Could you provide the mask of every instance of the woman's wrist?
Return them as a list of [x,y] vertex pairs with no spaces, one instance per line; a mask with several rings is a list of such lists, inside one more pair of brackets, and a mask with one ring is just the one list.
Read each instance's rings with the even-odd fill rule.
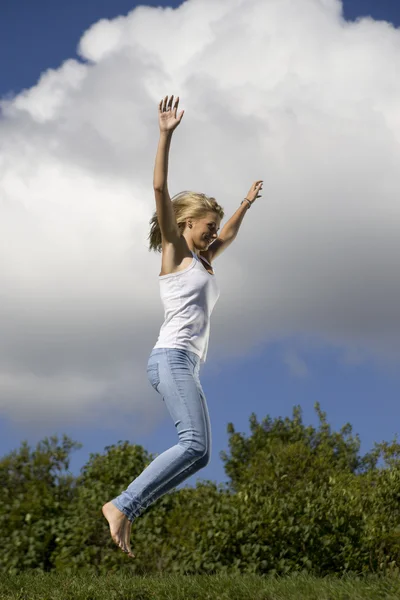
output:
[[164,138],[169,139],[172,137],[173,131],[174,130],[163,131],[165,130],[160,130],[160,138]]
[[247,197],[245,198],[241,201],[241,205],[244,204],[245,204],[247,209],[250,209],[252,204],[252,203]]

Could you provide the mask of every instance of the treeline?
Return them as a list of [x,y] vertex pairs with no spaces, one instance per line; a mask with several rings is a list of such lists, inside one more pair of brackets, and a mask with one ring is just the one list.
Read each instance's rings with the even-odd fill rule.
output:
[[166,572],[185,574],[252,573],[262,575],[271,573],[284,574],[303,571],[319,576],[330,574],[398,573],[400,562],[400,446],[396,441],[375,444],[371,452],[361,457],[359,436],[353,434],[349,423],[333,433],[318,403],[314,405],[319,419],[319,428],[303,425],[300,406],[294,408],[292,418],[266,418],[259,424],[254,413],[250,417],[250,436],[235,432],[233,424],[228,423],[229,453],[220,452],[229,482],[225,485],[197,479],[197,487],[172,491],[147,509],[132,526],[132,548],[136,558],[131,560],[112,543],[107,523],[101,513],[101,506],[124,489],[155,458],[140,446],[122,442],[105,448],[104,454],[92,454],[77,478],[68,473],[71,452],[82,446],[65,436],[46,438],[33,450],[25,443],[0,460],[0,572],[14,574],[27,570],[74,572],[83,569],[99,574],[123,570],[142,575]]

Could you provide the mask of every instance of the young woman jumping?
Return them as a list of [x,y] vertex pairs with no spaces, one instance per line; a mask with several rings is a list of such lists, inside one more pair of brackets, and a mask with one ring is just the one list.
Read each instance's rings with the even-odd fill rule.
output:
[[112,539],[129,557],[134,557],[130,545],[131,523],[152,503],[209,463],[211,452],[211,434],[209,416],[206,400],[199,378],[200,366],[206,359],[210,329],[210,316],[219,296],[219,290],[212,263],[235,239],[244,216],[256,198],[261,197],[262,180],[255,182],[235,213],[218,234],[224,211],[214,198],[186,190],[171,199],[167,188],[168,156],[173,132],[182,120],[184,110],[177,116],[179,96],[172,109],[174,96],[167,97],[159,103],[158,113],[160,136],[155,164],[153,184],[157,209],[150,222],[149,249],[162,252],[161,272],[159,276],[161,298],[164,306],[165,318],[159,336],[148,361],[147,374],[152,387],[162,396],[177,430],[179,442],[155,458],[137,478],[118,496],[103,506],[102,511],[109,524]]

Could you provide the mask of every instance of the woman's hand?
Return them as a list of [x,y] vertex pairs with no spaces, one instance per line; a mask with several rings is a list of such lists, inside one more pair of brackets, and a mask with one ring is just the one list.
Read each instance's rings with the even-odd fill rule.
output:
[[263,181],[261,180],[254,182],[250,189],[246,197],[252,204],[257,198],[261,197],[261,194],[258,193],[262,190]]
[[161,100],[159,107],[159,113],[158,111],[160,132],[173,132],[175,128],[179,125],[182,119],[184,113],[183,109],[177,118],[177,110],[179,102],[179,96],[176,100],[173,109],[171,108],[174,96],[172,95],[167,103],[168,97],[167,95],[164,100]]

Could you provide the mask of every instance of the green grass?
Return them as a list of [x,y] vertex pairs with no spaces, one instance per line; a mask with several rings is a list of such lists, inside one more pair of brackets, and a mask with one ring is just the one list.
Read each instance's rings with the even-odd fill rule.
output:
[[183,576],[164,575],[156,577],[149,577],[121,574],[112,574],[105,576],[99,576],[82,573],[77,575],[53,574],[32,574],[27,573],[15,576],[2,575],[0,579],[0,600],[166,600],[334,600],[377,600],[387,599],[400,600],[400,579],[368,576],[364,578],[346,577],[341,579],[332,577],[320,579],[306,575],[278,578],[264,578],[248,575],[222,576]]

